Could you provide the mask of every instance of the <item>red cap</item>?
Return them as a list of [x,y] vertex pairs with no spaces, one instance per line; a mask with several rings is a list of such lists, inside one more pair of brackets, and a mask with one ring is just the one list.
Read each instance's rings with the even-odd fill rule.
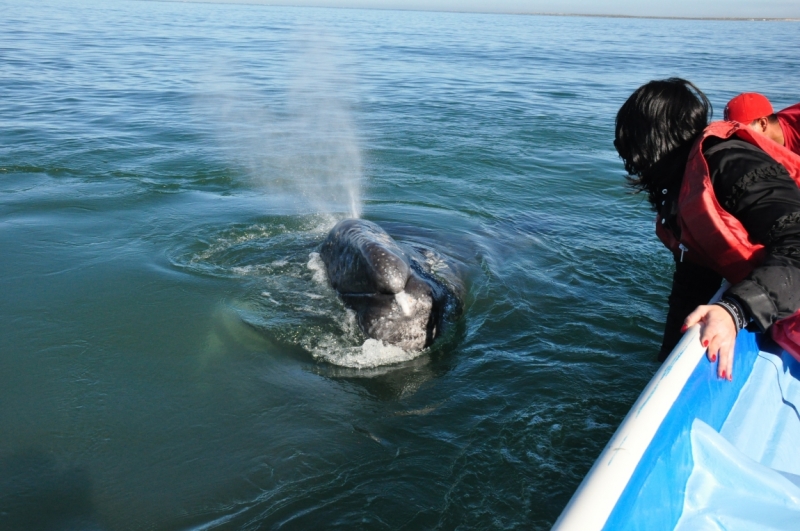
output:
[[758,93],[742,93],[730,100],[726,106],[724,112],[724,119],[727,121],[733,121],[745,124],[750,124],[753,120],[770,115],[774,113],[772,105],[766,97]]

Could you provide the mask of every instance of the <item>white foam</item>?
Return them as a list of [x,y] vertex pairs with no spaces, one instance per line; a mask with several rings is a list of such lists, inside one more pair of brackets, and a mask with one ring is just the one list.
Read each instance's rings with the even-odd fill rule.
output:
[[345,317],[344,321],[340,323],[342,327],[348,337],[354,337],[359,331],[357,320],[357,316],[354,310],[349,308],[345,308]]
[[325,265],[321,258],[319,253],[315,252],[309,253],[309,259],[307,266],[313,273],[313,280],[320,284],[327,284],[327,275]]
[[396,346],[385,344],[381,340],[367,339],[361,347],[325,349],[319,349],[314,353],[315,357],[339,366],[358,369],[369,369],[381,366],[395,364],[411,360],[419,356],[419,352],[409,353]]
[[280,303],[274,299],[271,295],[271,293],[265,291],[261,293],[261,296],[265,298],[276,305],[280,305]]
[[246,266],[235,266],[231,268],[232,272],[238,275],[245,276],[256,274],[260,274],[265,268],[263,266],[255,265],[248,265]]
[[308,292],[304,292],[304,295],[311,299],[318,300],[319,300],[326,298],[322,295],[314,293]]

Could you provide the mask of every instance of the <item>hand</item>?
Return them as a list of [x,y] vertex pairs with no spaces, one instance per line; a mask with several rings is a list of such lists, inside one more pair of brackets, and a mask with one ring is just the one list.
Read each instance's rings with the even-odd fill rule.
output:
[[707,348],[707,357],[713,363],[719,354],[719,361],[717,369],[718,377],[725,379],[732,380],[732,372],[734,349],[737,333],[737,329],[732,317],[724,308],[714,305],[700,305],[684,320],[684,330],[700,322],[700,343]]

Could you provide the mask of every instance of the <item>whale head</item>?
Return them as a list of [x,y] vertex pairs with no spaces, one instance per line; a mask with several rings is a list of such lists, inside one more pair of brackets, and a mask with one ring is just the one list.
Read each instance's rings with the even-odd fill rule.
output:
[[409,351],[419,351],[430,345],[439,333],[447,291],[431,277],[412,265],[408,252],[404,250],[379,226],[366,220],[349,219],[339,222],[330,232],[319,251],[332,285],[346,305],[355,311],[359,326],[367,337],[381,340]]

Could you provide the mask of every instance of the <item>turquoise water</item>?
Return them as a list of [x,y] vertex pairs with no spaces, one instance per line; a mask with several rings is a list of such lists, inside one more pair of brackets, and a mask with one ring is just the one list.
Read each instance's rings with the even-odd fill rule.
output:
[[[34,2],[0,0],[0,480],[0,529],[548,529],[654,371],[671,271],[670,258],[652,236],[652,216],[642,198],[625,193],[622,166],[612,147],[614,113],[631,91],[651,78],[687,76],[708,93],[717,110],[740,90],[764,90],[778,107],[800,100],[797,23],[693,21],[510,16],[147,2]],[[313,253],[335,221],[354,213],[380,224],[400,242],[436,249],[459,274],[466,288],[463,315],[436,346],[411,361],[386,366],[382,352],[361,352],[362,338],[336,297],[315,275]]]

